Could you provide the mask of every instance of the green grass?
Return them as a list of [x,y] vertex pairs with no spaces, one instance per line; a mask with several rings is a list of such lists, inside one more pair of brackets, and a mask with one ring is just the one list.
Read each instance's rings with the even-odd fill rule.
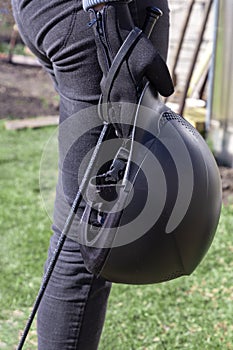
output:
[[233,348],[233,324],[232,320],[233,310],[233,287],[232,283],[233,271],[233,243],[232,239],[233,225],[233,208],[223,208],[222,215],[218,231],[213,244],[204,260],[192,276],[185,277],[158,285],[140,286],[114,286],[109,302],[109,307],[100,350],[108,349],[121,350],[159,350],[165,349],[169,350],[178,349],[198,350],[209,349],[229,350]]
[[[14,54],[23,55],[28,55],[25,52],[25,46],[22,44],[18,43],[14,48],[13,52]],[[9,52],[9,45],[8,43],[0,42],[0,53],[3,53],[8,54]]]
[[42,152],[45,143],[52,132],[51,128],[36,130],[12,131],[6,131],[1,122],[0,127],[0,229],[1,233],[0,256],[0,349],[13,349],[13,344],[17,344],[18,332],[22,328],[38,289],[41,279],[44,261],[46,257],[47,249],[50,233],[50,227],[51,223],[42,205],[39,186],[39,169]]
[[[220,223],[216,237],[206,257],[193,275],[158,285],[138,286],[114,285],[110,296],[107,316],[99,350],[172,350],[176,349],[201,350],[206,349],[233,350],[233,324],[232,320],[233,310],[233,242],[232,238],[233,226],[233,207],[224,207],[222,213]],[[39,183],[39,168],[43,148],[54,129],[46,128],[36,130],[6,131],[0,122],[0,226],[1,230],[0,263],[0,349],[12,350],[16,346],[20,331],[22,331],[40,284],[49,239],[51,222],[44,209],[41,201]],[[24,350],[37,350],[35,324],[34,324]],[[48,185],[47,191],[53,191]]]

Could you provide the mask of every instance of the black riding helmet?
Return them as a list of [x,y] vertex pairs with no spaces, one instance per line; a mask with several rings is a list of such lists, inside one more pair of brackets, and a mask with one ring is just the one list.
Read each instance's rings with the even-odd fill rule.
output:
[[82,253],[87,267],[90,271],[111,281],[120,283],[139,284],[156,283],[170,280],[183,275],[190,275],[201,261],[211,244],[216,230],[220,214],[221,202],[221,187],[218,169],[214,158],[202,136],[198,133],[194,127],[181,117],[173,112],[160,101],[156,92],[147,83],[139,103],[133,128],[133,135],[129,146],[124,143],[117,153],[115,158],[107,171],[92,178],[89,184],[86,197],[87,203],[82,219],[80,240]]

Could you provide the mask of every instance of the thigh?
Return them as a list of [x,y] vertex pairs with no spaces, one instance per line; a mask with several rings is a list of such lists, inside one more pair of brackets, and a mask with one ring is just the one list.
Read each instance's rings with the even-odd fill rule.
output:
[[[77,173],[82,178],[79,168],[84,158],[83,169],[88,162],[86,155],[96,144],[100,131],[100,121],[97,111],[92,110],[91,115],[83,111],[90,107],[97,105],[100,93],[100,82],[102,75],[97,58],[93,29],[88,27],[89,19],[89,14],[82,10],[82,0],[39,0],[12,0],[14,14],[21,34],[24,40],[53,78],[56,89],[60,96],[59,155],[59,179],[57,189],[57,196],[54,216],[56,225],[62,230],[72,202],[77,192],[79,183]],[[76,140],[74,134],[78,130]],[[84,130],[81,136],[80,130]]]

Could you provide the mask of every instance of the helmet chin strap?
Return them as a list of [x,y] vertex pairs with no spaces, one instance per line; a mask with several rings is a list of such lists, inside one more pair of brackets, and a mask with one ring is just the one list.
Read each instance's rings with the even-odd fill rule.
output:
[[[107,134],[109,128],[109,124],[104,123],[104,125],[90,161],[87,169],[85,173],[81,184],[76,196],[62,232],[57,243],[57,245],[54,251],[48,267],[46,271],[39,291],[34,304],[32,311],[26,324],[22,335],[19,343],[16,350],[22,350],[28,334],[38,309],[51,276],[56,265],[58,259],[75,216],[78,208],[82,199],[82,194],[86,189],[89,182],[90,176],[96,160],[99,151],[102,143]],[[162,14],[160,10],[154,7],[152,8],[148,8],[147,15],[144,26],[144,31],[147,35],[149,37],[152,32],[154,26],[157,21]],[[130,41],[133,45],[142,31],[138,29],[132,32],[130,36]],[[122,61],[122,57],[120,61]]]

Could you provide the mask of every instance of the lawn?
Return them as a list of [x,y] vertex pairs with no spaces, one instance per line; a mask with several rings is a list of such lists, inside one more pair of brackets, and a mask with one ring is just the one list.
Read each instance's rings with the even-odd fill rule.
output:
[[[208,349],[233,350],[233,323],[232,319],[233,311],[233,242],[232,238],[233,228],[233,206],[223,207],[220,223],[216,237],[206,257],[193,275],[158,285],[138,286],[114,285],[110,296],[108,312],[99,350],[172,350],[176,349],[201,350]],[[0,122],[0,225],[1,229],[0,264],[0,349],[11,350],[15,348],[40,284],[49,239],[51,222],[41,200],[39,181],[39,173],[40,163],[44,146],[55,128],[46,128],[34,130],[6,131]],[[24,350],[36,350],[36,333],[34,324],[28,340],[25,346]],[[48,197],[54,190],[48,186],[42,191],[47,191]]]

